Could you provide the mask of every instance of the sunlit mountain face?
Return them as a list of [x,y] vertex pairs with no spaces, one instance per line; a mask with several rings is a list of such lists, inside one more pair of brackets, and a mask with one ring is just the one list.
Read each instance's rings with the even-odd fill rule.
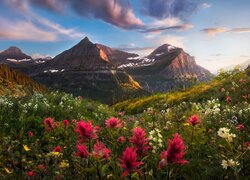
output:
[[249,41],[250,37],[250,23],[249,19],[250,15],[250,1],[246,0],[229,1],[225,0],[127,0],[81,0],[77,1],[65,0],[0,0],[0,50],[2,51],[12,46],[16,46],[31,56],[53,57],[76,44],[87,35],[94,43],[101,43],[113,48],[140,55],[140,57],[147,56],[156,48],[163,44],[169,44],[173,46],[183,48],[188,53],[195,57],[197,63],[214,73],[221,68],[239,64],[249,61],[250,57]]

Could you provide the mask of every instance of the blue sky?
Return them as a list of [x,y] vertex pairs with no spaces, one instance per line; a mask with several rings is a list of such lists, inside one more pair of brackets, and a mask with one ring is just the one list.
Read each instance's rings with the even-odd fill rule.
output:
[[20,48],[29,55],[38,54],[54,56],[63,51],[73,46],[87,35],[91,41],[107,45],[111,47],[123,49],[143,55],[147,55],[155,48],[165,43],[184,48],[185,51],[196,58],[197,63],[214,72],[221,68],[236,64],[242,63],[250,59],[250,1],[248,0],[0,0],[0,50],[4,50],[10,46],[16,46]]

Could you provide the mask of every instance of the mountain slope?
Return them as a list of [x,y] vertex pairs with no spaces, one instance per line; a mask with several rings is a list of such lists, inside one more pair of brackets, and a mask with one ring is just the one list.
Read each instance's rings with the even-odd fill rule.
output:
[[29,61],[33,59],[29,56],[23,53],[19,48],[12,46],[0,53],[0,61],[18,61],[16,62],[21,61]]
[[109,58],[107,54],[101,49],[97,47],[97,45],[90,42],[88,38],[84,38],[81,42],[69,49],[63,52],[58,55],[53,59],[45,63],[40,66],[36,66],[35,71],[29,71],[30,75],[36,80],[41,83],[49,86],[53,88],[62,90],[66,92],[72,93],[76,95],[86,96],[95,100],[99,100],[105,103],[113,103],[119,100],[126,99],[130,97],[135,97],[144,92],[138,83],[129,75],[125,71],[116,68],[116,66],[111,63]]
[[[170,107],[175,104],[177,104],[183,101],[190,102],[201,102],[211,97],[217,98],[222,101],[225,101],[226,94],[225,89],[228,90],[228,93],[233,92],[234,96],[231,98],[236,100],[243,97],[240,97],[237,92],[239,92],[249,96],[250,78],[249,68],[243,71],[237,69],[227,72],[223,72],[214,78],[211,82],[207,83],[203,83],[182,91],[171,92],[165,93],[160,93],[153,95],[127,100],[113,105],[114,108],[119,111],[124,111],[128,114],[136,114],[142,112],[148,108],[152,107],[158,109],[165,109],[166,107]],[[239,83],[243,83],[245,90],[241,89],[237,91],[237,89],[232,89],[232,84],[236,84]]]
[[187,87],[193,84],[201,82],[211,80],[212,75],[209,71],[196,64],[194,57],[191,56],[185,52],[181,48],[177,48],[167,44],[166,44],[159,47],[146,57],[151,60],[152,63],[142,66],[137,67],[135,66],[125,68],[128,72],[130,74],[142,85],[142,87],[151,92],[165,92],[174,89],[182,87]]
[[34,80],[27,76],[19,72],[13,70],[7,67],[9,66],[5,65],[0,65],[0,95],[12,95],[19,96],[27,94],[33,93],[36,91],[40,92],[44,92],[45,91],[45,87],[42,85],[35,82]]

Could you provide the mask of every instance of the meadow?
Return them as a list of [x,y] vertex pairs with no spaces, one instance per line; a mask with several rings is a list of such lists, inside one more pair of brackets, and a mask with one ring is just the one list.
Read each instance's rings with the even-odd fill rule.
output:
[[141,98],[137,98],[122,102],[110,107],[83,97],[74,97],[68,94],[59,92],[35,93],[30,96],[15,97],[7,96],[0,96],[0,179],[123,179],[250,179],[250,136],[249,132],[250,122],[250,78],[246,71],[236,70],[221,73],[210,83],[202,84],[180,91],[154,95]]

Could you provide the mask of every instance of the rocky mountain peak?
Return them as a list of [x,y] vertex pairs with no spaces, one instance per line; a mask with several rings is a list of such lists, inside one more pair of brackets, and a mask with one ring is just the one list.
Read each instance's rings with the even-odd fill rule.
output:
[[181,49],[179,48],[178,48],[169,44],[164,44],[160,46],[153,51],[148,57],[151,58],[157,56],[158,56],[169,53],[170,52],[177,49]]
[[20,54],[24,52],[20,51],[22,50],[17,47],[13,46],[10,47],[1,53],[2,54],[7,54],[5,55],[10,54]]
[[2,52],[0,54],[0,60],[14,59],[17,60],[28,59],[32,59],[31,57],[23,53],[22,50],[17,47],[13,46],[10,47]]

